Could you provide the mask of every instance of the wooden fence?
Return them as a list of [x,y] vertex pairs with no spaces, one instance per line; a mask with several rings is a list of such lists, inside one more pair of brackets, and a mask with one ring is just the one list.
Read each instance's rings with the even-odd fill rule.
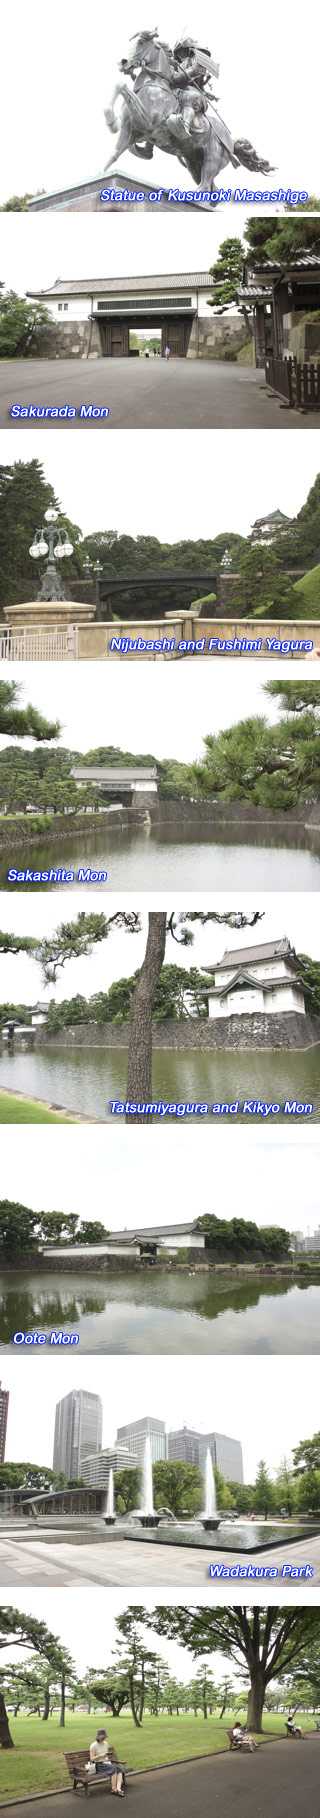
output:
[[303,412],[315,410],[320,411],[320,362],[314,363],[300,362],[295,358],[284,359],[269,357],[266,361],[265,369],[266,383],[271,390],[284,399],[288,408],[301,410]]

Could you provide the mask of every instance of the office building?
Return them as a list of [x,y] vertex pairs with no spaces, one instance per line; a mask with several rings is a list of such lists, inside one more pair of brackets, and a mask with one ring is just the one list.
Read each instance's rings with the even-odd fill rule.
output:
[[135,1454],[139,1463],[143,1462],[144,1451],[146,1438],[150,1439],[152,1463],[165,1459],[167,1455],[165,1423],[153,1417],[146,1417],[118,1428],[116,1437],[117,1443],[123,1444],[128,1447],[130,1452]]
[[102,1403],[100,1397],[85,1390],[72,1391],[57,1404],[55,1419],[53,1466],[55,1472],[64,1474],[69,1481],[82,1477],[82,1468],[85,1457],[89,1454],[100,1452],[102,1443]]
[[196,1465],[203,1469],[208,1448],[210,1449],[213,1464],[228,1481],[243,1483],[243,1463],[241,1443],[231,1437],[215,1432],[203,1434],[185,1427],[177,1431],[169,1432],[167,1442],[167,1456],[170,1461],[182,1461]]
[[111,1468],[115,1472],[127,1469],[140,1468],[140,1462],[137,1455],[124,1446],[116,1444],[112,1446],[102,1448],[100,1452],[88,1455],[84,1460],[82,1466],[82,1475],[84,1483],[91,1487],[107,1487]]

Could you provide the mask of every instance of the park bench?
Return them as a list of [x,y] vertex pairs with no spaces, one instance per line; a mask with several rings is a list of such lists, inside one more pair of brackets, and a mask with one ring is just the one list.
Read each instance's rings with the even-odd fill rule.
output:
[[[239,1752],[239,1743],[233,1738],[233,1729],[228,1729],[226,1733],[229,1739],[230,1750],[233,1750]],[[251,1752],[249,1733],[247,1737],[244,1732],[243,1739],[241,1744],[241,1748],[250,1752]],[[259,1745],[255,1745],[256,1747]]]
[[[88,1748],[85,1750],[66,1752],[65,1757],[70,1777],[75,1791],[82,1787],[86,1795],[93,1790],[111,1790],[111,1778],[90,1773],[88,1769],[88,1758],[89,1752]],[[123,1789],[126,1793],[126,1776],[124,1764],[119,1762],[115,1750],[110,1746],[109,1757],[114,1766],[121,1768],[123,1775]]]

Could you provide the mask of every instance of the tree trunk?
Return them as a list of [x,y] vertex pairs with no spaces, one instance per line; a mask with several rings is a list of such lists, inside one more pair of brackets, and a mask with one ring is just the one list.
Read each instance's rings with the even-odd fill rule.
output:
[[134,1724],[137,1728],[141,1727],[140,1717],[137,1711],[135,1697],[135,1686],[133,1674],[130,1671],[129,1676],[130,1706]]
[[46,1685],[44,1693],[44,1702],[43,1715],[42,1720],[47,1721],[49,1717],[50,1713],[50,1690],[49,1685]]
[[59,1726],[65,1728],[65,1681],[62,1677],[61,1684],[61,1690],[60,1713]]
[[259,1663],[251,1668],[251,1685],[248,1700],[247,1723],[247,1728],[252,1731],[260,1733],[262,1729],[262,1719],[266,1686],[263,1672]]
[[12,1749],[14,1746],[13,1740],[10,1733],[8,1717],[4,1697],[0,1691],[0,1748],[7,1749]]
[[[150,913],[149,917],[148,934],[145,955],[134,994],[131,1012],[128,1053],[127,1096],[128,1101],[147,1103],[152,1099],[152,1017],[157,986],[165,955],[167,915]],[[146,1121],[144,1113],[138,1113],[132,1117],[128,1113],[130,1124],[134,1121]]]

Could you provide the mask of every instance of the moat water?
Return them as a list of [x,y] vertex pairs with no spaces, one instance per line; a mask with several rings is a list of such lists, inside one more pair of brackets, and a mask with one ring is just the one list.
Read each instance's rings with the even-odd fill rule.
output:
[[[104,1277],[76,1270],[40,1275],[31,1269],[18,1280],[16,1274],[0,1276],[0,1352],[8,1348],[19,1355],[12,1341],[14,1332],[39,1330],[49,1334],[54,1327],[80,1336],[79,1350],[86,1353],[211,1354],[219,1353],[296,1354],[320,1352],[320,1281],[311,1284],[264,1278],[210,1277],[203,1273],[146,1270],[138,1274],[126,1273]],[[30,1347],[27,1356],[39,1354]],[[56,1357],[67,1352],[55,1350]]]
[[[306,1051],[289,1050],[233,1053],[219,1050],[210,1052],[157,1050],[153,1057],[153,1099],[171,1102],[201,1102],[209,1105],[208,1121],[217,1121],[217,1114],[211,1110],[212,1104],[261,1099],[284,1107],[286,1100],[313,1105],[312,1115],[299,1115],[298,1122],[320,1121],[320,1045]],[[110,1100],[126,1100],[127,1053],[125,1049],[92,1048],[74,1045],[72,1034],[69,1048],[56,1041],[33,1052],[5,1051],[0,1056],[0,1086],[50,1103],[57,1107],[104,1121],[120,1122],[110,1110]],[[281,1110],[267,1118],[268,1125],[281,1122],[289,1126],[298,1121]],[[242,1123],[262,1122],[261,1114],[249,1112],[241,1115]],[[239,1118],[227,1113],[218,1120],[239,1127]],[[203,1124],[204,1118],[190,1113],[189,1121]]]
[[[182,828],[179,812],[167,827],[116,828],[111,826],[102,831],[85,829],[83,835],[72,833],[59,844],[57,840],[22,847],[15,851],[13,836],[12,849],[1,854],[0,871],[0,888],[6,888],[9,868],[44,870],[63,867],[76,873],[83,864],[108,872],[108,882],[102,888],[126,891],[173,887],[187,889],[195,888],[204,890],[225,888],[316,892],[320,886],[320,831],[278,833],[268,826],[265,832],[247,827],[212,828],[202,825],[195,838],[195,826]],[[27,888],[45,888],[35,885]]]

